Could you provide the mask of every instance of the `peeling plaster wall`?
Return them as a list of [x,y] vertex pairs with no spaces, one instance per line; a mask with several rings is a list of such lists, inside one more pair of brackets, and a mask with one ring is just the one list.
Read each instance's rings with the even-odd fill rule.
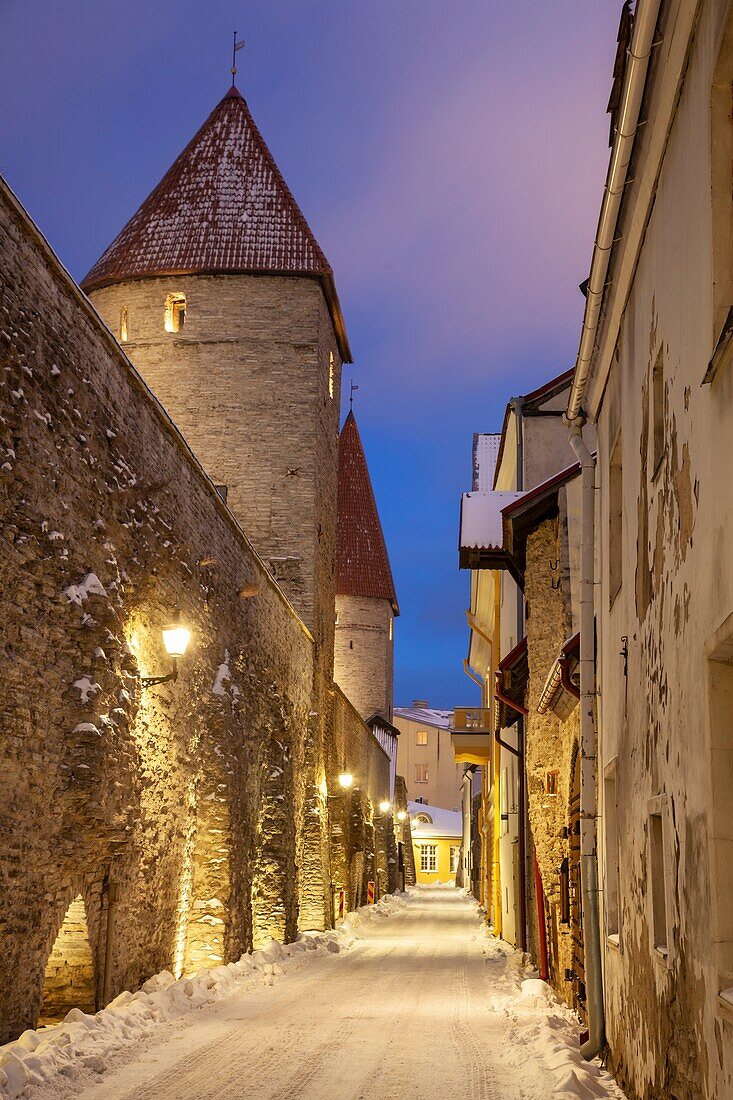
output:
[[[298,917],[297,857],[307,793],[304,766],[313,707],[314,653],[311,639],[177,434],[31,226],[4,190],[0,194],[0,349],[2,372],[0,399],[0,591],[2,598],[3,691],[0,700],[0,759],[5,791],[0,814],[0,931],[4,951],[0,983],[1,1042],[36,1022],[45,966],[68,906],[81,893],[86,907],[97,1000],[101,1004],[109,885],[116,885],[110,995],[137,986],[152,973],[237,957],[257,936],[294,934]],[[176,606],[194,634],[176,683],[142,690],[138,677],[168,670],[159,632]]]
[[[728,3],[703,2],[643,244],[619,333],[603,332],[605,346],[616,350],[598,416],[600,587],[598,591],[600,772],[616,763],[621,945],[605,944],[605,992],[610,1063],[631,1096],[723,1100],[733,1095],[733,1015],[718,1002],[718,990],[733,984],[733,974],[716,932],[733,905],[733,891],[715,896],[710,875],[713,836],[733,836],[733,801],[716,806],[718,833],[711,833],[712,769],[710,742],[708,651],[711,639],[733,609],[733,495],[730,482],[733,456],[733,364],[724,365],[712,384],[701,385],[716,340],[713,317],[710,110],[711,82]],[[649,827],[650,800],[663,794],[668,801],[664,819],[669,942],[667,959],[652,944],[652,872]],[[609,462],[620,430],[623,462],[622,585],[612,601],[609,580]],[[653,370],[661,355],[664,366],[664,452],[656,472],[653,459]],[[672,40],[676,5],[664,5],[660,32],[665,45]],[[615,868],[602,868],[606,885]],[[628,637],[628,663],[620,653]],[[730,218],[730,176],[726,216]]]

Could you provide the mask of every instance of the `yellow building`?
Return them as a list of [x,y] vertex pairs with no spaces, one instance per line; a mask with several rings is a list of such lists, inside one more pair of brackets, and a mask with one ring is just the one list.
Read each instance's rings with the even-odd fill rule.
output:
[[449,883],[455,886],[456,874],[459,864],[462,833],[462,816],[460,812],[451,811],[424,803],[409,801],[408,806],[411,824],[417,884],[422,885]]

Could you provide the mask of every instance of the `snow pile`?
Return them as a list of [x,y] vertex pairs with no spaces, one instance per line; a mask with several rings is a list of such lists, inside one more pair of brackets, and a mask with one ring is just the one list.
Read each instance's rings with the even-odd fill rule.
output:
[[[138,992],[123,992],[104,1009],[90,1016],[76,1007],[68,1012],[62,1023],[24,1032],[17,1040],[0,1048],[0,1100],[44,1095],[58,1073],[68,1080],[75,1080],[85,1070],[98,1074],[105,1072],[115,1052],[150,1035],[162,1024],[177,1020],[204,1006],[264,985],[271,985],[287,970],[302,964],[304,956],[321,957],[337,954],[353,942],[356,936],[338,931],[300,934],[294,943],[283,945],[273,940],[255,953],[243,955],[240,960],[176,980],[170,972],[163,971],[146,981]],[[44,1087],[44,1093],[36,1093],[34,1087]]]
[[624,1094],[609,1075],[602,1069],[599,1061],[587,1062],[580,1052],[578,1019],[572,1010],[560,1002],[549,984],[537,977],[537,972],[525,964],[523,954],[495,937],[484,927],[477,936],[485,941],[482,946],[491,969],[491,1011],[510,1019],[512,1026],[509,1034],[517,1051],[515,1067],[519,1076],[526,1071],[526,1051],[531,1048],[533,1058],[539,1060],[547,1085],[547,1096],[557,1100],[595,1100],[599,1098],[624,1100]]
[[[106,1072],[114,1053],[151,1035],[160,1025],[180,1019],[202,1007],[260,986],[273,985],[279,976],[310,958],[333,956],[350,947],[358,938],[358,929],[388,917],[407,905],[408,894],[385,895],[375,904],[347,914],[338,929],[317,933],[301,933],[293,943],[283,945],[273,940],[255,952],[243,955],[238,962],[200,970],[195,975],[176,979],[169,971],[163,971],[150,978],[137,993],[123,992],[104,1009],[91,1016],[76,1008],[68,1012],[62,1023],[24,1032],[17,1040],[0,1048],[0,1100],[16,1100],[20,1097],[42,1096],[58,1075],[72,1081],[88,1070],[97,1075]],[[34,1087],[44,1087],[44,1093],[35,1093]]]

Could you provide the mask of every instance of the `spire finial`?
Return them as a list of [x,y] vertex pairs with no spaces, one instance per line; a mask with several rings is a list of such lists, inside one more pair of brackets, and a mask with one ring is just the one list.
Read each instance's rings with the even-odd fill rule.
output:
[[351,379],[350,388],[350,411],[353,412],[354,392],[358,390],[359,386]]
[[237,43],[237,32],[236,29],[233,33],[232,67],[230,71],[232,76],[232,87],[235,87],[235,77],[237,73],[236,60],[236,52],[245,46],[245,39]]

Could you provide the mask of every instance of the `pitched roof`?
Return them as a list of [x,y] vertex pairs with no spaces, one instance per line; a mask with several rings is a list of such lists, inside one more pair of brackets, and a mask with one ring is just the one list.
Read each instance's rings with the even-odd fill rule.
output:
[[85,292],[120,281],[165,275],[201,273],[215,274],[262,273],[319,278],[322,284],[344,361],[351,361],[347,336],[330,266],[284,180],[241,94],[232,86],[153,191],[92,268],[81,284]]
[[337,548],[335,577],[337,594],[382,598],[391,602],[395,614],[400,614],[386,546],[363,447],[354,415],[350,412],[341,430],[339,442]]

